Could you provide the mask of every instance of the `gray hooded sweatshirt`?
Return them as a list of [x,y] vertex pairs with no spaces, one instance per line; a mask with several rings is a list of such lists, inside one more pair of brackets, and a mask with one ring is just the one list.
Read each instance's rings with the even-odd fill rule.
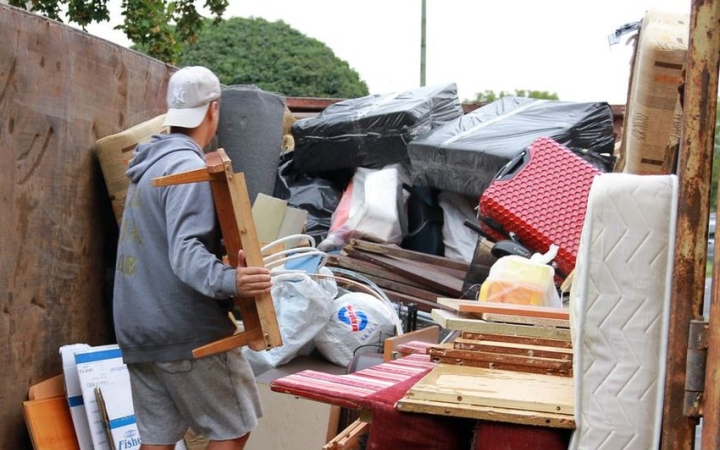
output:
[[234,333],[237,327],[227,315],[233,304],[229,297],[236,296],[235,269],[222,263],[218,256],[220,249],[220,236],[216,221],[213,200],[209,183],[205,182],[158,187],[151,186],[153,178],[206,167],[202,150],[191,138],[182,134],[154,135],[151,141],[136,148],[126,173],[131,180],[120,229],[114,286],[113,311],[116,337],[126,363],[191,359],[193,349]]

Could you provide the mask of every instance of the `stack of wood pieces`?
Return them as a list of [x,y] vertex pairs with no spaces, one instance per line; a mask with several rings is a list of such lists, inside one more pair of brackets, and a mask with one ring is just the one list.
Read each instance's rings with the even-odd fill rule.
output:
[[446,308],[432,309],[432,318],[442,327],[452,330],[532,337],[570,341],[569,316],[568,310],[564,308],[555,308],[503,303],[487,302],[446,298],[438,298],[436,302]]
[[572,373],[573,354],[569,331],[569,312],[565,309],[441,298],[437,302],[458,311],[453,322],[453,314],[446,311],[433,310],[433,317],[443,326],[449,326],[462,332],[454,342],[430,347],[428,351],[434,361],[449,364],[571,377]]
[[365,277],[382,289],[391,301],[406,305],[413,303],[417,304],[419,310],[429,312],[436,308],[449,310],[453,308],[437,304],[438,297],[461,297],[463,284],[470,264],[447,258],[404,249],[392,244],[382,244],[356,239],[345,246],[339,255],[331,255],[326,265],[353,271]]
[[519,336],[464,332],[454,342],[430,347],[428,351],[434,361],[440,363],[478,367],[562,376],[572,377],[572,349],[569,341]]

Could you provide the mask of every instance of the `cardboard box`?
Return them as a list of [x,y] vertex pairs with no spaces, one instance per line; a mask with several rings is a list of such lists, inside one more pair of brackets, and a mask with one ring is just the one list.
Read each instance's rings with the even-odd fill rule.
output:
[[[89,427],[95,450],[139,450],[141,442],[135,418],[128,370],[122,359],[121,351],[117,345],[106,345],[75,352],[75,360]],[[183,440],[175,445],[175,450],[187,450]]]
[[80,449],[81,450],[93,450],[93,444],[86,412],[79,380],[74,356],[76,351],[86,351],[92,347],[85,344],[72,344],[60,347],[60,352],[63,364],[63,370],[65,386],[65,393],[69,407],[73,425]]
[[263,194],[259,192],[252,207],[253,220],[258,224],[263,224],[257,229],[259,242],[263,245],[268,244],[280,238],[302,233],[306,224],[308,213],[304,210],[288,206],[287,201]]
[[[103,419],[103,412],[95,394],[96,388],[115,389],[121,389],[125,385],[129,385],[129,377],[126,366],[123,362],[121,352],[117,345],[109,345],[94,347],[74,353],[78,377],[82,392],[82,396],[93,445],[95,450],[115,450],[109,439]],[[136,427],[133,435],[128,434],[127,439],[137,439],[137,446],[123,447],[123,450],[134,450],[139,448],[140,442]],[[129,396],[126,400],[132,409],[132,400]]]

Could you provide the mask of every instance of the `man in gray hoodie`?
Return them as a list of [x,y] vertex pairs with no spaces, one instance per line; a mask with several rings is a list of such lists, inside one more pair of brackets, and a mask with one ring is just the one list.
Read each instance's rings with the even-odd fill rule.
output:
[[180,68],[169,80],[167,96],[168,111],[164,125],[170,127],[170,134],[153,136],[149,143],[138,145],[127,170],[131,182],[126,199],[118,246],[113,308],[116,337],[130,373],[134,407],[143,450],[173,449],[189,427],[209,440],[208,450],[240,450],[263,413],[253,373],[239,349],[199,359],[192,359],[193,349],[234,333],[238,328],[228,314],[233,309],[232,297],[248,297],[270,292],[271,282],[269,271],[261,267],[232,267],[221,262],[221,242],[209,183],[194,183],[161,187],[152,187],[153,178],[205,167],[203,150],[216,134],[219,115],[220,84],[218,78],[205,67]]

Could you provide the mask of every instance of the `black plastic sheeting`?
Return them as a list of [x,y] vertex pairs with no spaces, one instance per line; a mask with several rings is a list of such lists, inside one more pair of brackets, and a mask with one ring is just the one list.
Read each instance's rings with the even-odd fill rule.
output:
[[352,177],[352,171],[341,171],[324,173],[323,176],[315,176],[296,172],[294,168],[295,151],[283,153],[280,157],[280,161],[277,171],[277,179],[273,196],[280,199],[287,200],[289,206],[305,210],[308,214],[306,225],[306,233],[314,238],[317,244],[326,238],[331,224],[332,215],[339,203],[343,193]]
[[[613,116],[610,106],[604,102],[584,103],[533,99],[522,97],[504,97],[454,120],[409,143],[408,150],[411,163],[411,175],[413,184],[417,186],[427,186],[471,196],[479,197],[488,186],[498,171],[538,137],[550,137],[559,143],[577,151],[588,150],[594,154],[613,154],[614,143]],[[595,158],[586,157],[591,162]]]
[[293,124],[292,132],[295,142],[295,163],[297,171],[309,173],[361,167],[380,168],[388,164],[408,162],[407,143],[462,115],[463,111],[457,95],[457,86],[453,83],[440,85],[425,87],[394,94],[376,95],[346,100],[332,104],[316,117],[299,120]]

